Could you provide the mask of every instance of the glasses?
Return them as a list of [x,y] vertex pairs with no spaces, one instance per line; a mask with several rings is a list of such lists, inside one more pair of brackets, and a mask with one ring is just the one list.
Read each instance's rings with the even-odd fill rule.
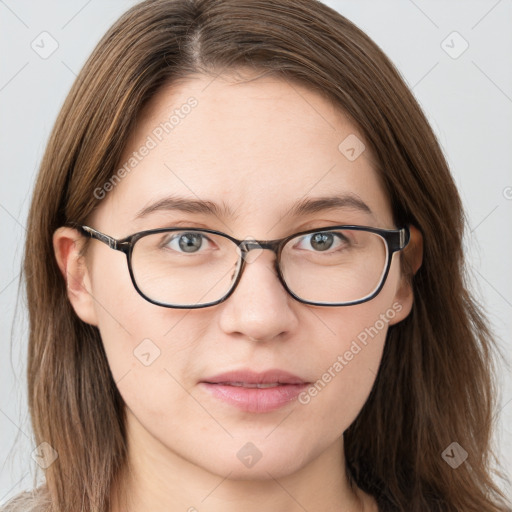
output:
[[251,239],[239,240],[221,232],[209,229],[183,228],[163,228],[139,232],[118,240],[87,226],[72,225],[84,235],[107,244],[110,248],[125,253],[132,282],[138,293],[149,302],[159,306],[173,308],[202,308],[222,303],[232,294],[240,280],[246,264],[252,262],[266,248],[276,253],[275,267],[279,280],[290,295],[301,303],[320,306],[343,306],[359,304],[373,299],[382,289],[389,271],[393,254],[405,248],[411,238],[408,227],[390,230],[364,226],[341,225],[303,231],[281,239],[264,241]]

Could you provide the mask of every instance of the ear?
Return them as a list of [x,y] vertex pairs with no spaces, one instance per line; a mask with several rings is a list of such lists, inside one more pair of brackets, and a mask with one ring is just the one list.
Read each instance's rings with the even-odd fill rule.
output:
[[53,243],[54,251],[57,263],[67,285],[67,295],[76,313],[82,321],[92,325],[97,326],[96,312],[94,306],[94,301],[91,291],[91,282],[89,272],[85,262],[85,257],[79,253],[84,243],[84,239],[77,230],[69,227],[60,227],[53,233]]
[[391,325],[398,323],[408,316],[412,308],[414,297],[412,285],[412,278],[421,266],[423,258],[423,235],[415,226],[409,225],[410,235],[410,239],[408,244],[402,252],[402,256],[405,260],[406,273],[402,273],[399,286],[396,292],[394,302],[401,307],[394,307],[397,314],[389,323]]

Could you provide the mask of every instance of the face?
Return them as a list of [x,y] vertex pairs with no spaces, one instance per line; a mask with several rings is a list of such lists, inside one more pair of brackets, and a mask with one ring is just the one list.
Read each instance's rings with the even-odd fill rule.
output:
[[[71,250],[66,253],[63,241],[70,232],[63,230],[54,239],[59,264],[82,285],[70,284],[69,298],[81,319],[99,328],[112,373],[126,405],[129,431],[140,447],[158,447],[159,457],[182,461],[220,475],[237,479],[279,477],[298,471],[329,453],[339,453],[343,434],[366,402],[378,371],[388,327],[402,320],[411,309],[411,292],[400,276],[399,255],[395,253],[384,288],[373,300],[354,306],[326,307],[303,304],[291,297],[280,283],[274,266],[275,254],[267,249],[247,264],[237,288],[225,302],[202,309],[172,309],[151,304],[138,294],[130,279],[125,255],[98,241],[92,240],[83,266],[74,265]],[[368,146],[355,160],[341,141],[365,141],[358,129],[328,101],[308,89],[266,76],[246,83],[229,76],[213,78],[200,75],[161,90],[146,108],[129,140],[119,168],[136,155],[136,164],[106,193],[87,225],[118,239],[142,230],[179,226],[216,229],[239,239],[267,240],[281,238],[303,230],[345,224],[394,229],[390,205],[374,167]],[[170,195],[188,200],[206,200],[219,206],[217,214],[159,209],[135,219],[137,212]],[[295,216],[293,206],[302,200],[349,195],[367,204],[369,211],[351,204]],[[276,382],[289,379],[288,383],[255,389],[254,383],[266,373],[267,380]],[[177,108],[171,131],[161,128]],[[226,371],[242,373],[225,377]],[[220,211],[224,205],[231,213]]]

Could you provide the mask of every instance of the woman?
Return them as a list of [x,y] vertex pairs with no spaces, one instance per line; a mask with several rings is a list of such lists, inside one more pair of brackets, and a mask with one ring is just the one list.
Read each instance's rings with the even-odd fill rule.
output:
[[444,156],[421,109],[389,60],[369,38],[341,15],[312,0],[151,0],[135,5],[105,34],[78,77],[57,120],[39,173],[30,211],[24,265],[30,315],[29,404],[46,483],[31,495],[21,496],[10,505],[16,510],[92,511],[195,510],[506,511],[509,505],[494,480],[490,442],[493,410],[493,338],[463,279],[463,209]]

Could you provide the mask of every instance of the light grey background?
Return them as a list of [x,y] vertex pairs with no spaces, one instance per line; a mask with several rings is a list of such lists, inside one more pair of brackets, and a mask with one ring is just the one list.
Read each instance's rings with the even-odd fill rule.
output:
[[[512,32],[512,0],[385,0],[331,0],[326,3],[350,19],[372,37],[397,66],[423,108],[437,135],[451,167],[467,210],[469,227],[466,245],[476,294],[487,310],[505,353],[512,353]],[[59,109],[76,75],[99,39],[118,16],[136,2],[129,0],[76,0],[60,1],[0,0],[0,173],[0,233],[1,237],[0,266],[0,390],[0,504],[19,490],[33,487],[34,465],[30,455],[34,447],[26,405],[25,370],[27,325],[23,299],[19,304],[14,329],[13,324],[26,219],[32,188],[46,142]],[[497,416],[496,447],[507,473],[512,475],[512,373],[503,365],[500,369],[500,407]],[[49,56],[45,55],[55,44],[59,47]]]

